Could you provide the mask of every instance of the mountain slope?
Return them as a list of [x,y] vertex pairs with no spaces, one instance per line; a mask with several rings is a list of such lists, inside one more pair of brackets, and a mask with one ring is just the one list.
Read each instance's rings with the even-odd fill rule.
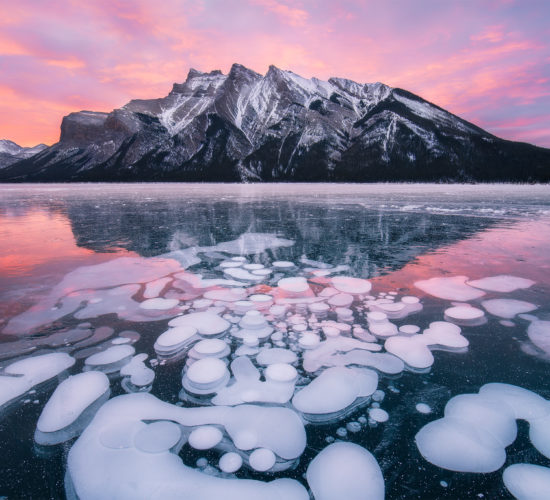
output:
[[40,144],[33,147],[23,147],[9,140],[0,140],[0,169],[1,169],[17,162],[22,159],[27,159],[49,147],[44,144]]
[[308,79],[272,66],[264,76],[235,63],[227,76],[216,70],[206,74],[191,69],[184,84],[175,84],[168,96],[159,99],[134,100],[110,113],[84,111],[69,114],[62,121],[60,142],[29,158],[16,162],[0,171],[0,180],[15,181],[356,181],[420,180],[425,181],[468,181],[483,180],[550,181],[550,150],[500,139],[409,92],[379,83],[361,84],[337,77],[328,80]]

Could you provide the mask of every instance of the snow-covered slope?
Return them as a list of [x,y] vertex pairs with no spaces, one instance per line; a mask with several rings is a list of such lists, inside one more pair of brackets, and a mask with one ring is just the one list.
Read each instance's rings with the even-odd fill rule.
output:
[[168,96],[158,99],[134,100],[110,113],[82,111],[63,118],[60,142],[32,157],[3,169],[0,180],[125,180],[242,181],[344,181],[401,180],[550,180],[550,152],[541,148],[502,140],[409,92],[379,83],[362,84],[341,78],[308,79],[272,66],[264,76],[235,63],[226,76],[217,70],[207,73],[191,70],[185,82],[174,86]]
[[0,169],[8,166],[22,159],[27,159],[47,148],[46,144],[40,144],[33,147],[23,147],[9,140],[0,140]]

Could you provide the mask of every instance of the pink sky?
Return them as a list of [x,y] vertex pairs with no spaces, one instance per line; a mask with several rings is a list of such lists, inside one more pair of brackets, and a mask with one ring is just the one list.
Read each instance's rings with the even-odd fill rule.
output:
[[56,143],[62,116],[82,109],[109,111],[133,98],[153,98],[167,95],[173,82],[183,82],[190,67],[206,71],[218,69],[226,72],[235,61],[264,74],[270,64],[310,77],[342,76],[361,82],[379,81],[409,90],[502,137],[550,147],[550,1],[544,0],[296,0],[43,0],[0,0],[0,137],[28,146],[41,142]]

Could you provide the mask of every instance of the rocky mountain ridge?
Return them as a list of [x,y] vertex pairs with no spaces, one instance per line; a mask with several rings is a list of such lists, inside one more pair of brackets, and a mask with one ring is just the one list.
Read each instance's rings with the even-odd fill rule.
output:
[[550,181],[550,150],[526,144],[502,140],[410,92],[379,83],[361,84],[341,78],[307,79],[272,66],[262,75],[235,63],[226,76],[217,70],[205,73],[191,69],[185,82],[176,84],[165,98],[132,101],[110,113],[83,111],[69,114],[62,120],[60,142],[30,157],[13,163],[0,171],[0,181],[212,181],[247,182],[266,181],[352,181]]

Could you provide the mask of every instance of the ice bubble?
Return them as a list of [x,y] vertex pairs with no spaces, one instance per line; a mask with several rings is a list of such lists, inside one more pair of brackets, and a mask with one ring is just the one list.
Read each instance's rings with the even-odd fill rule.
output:
[[230,302],[235,303],[245,298],[246,296],[246,291],[242,288],[224,288],[220,289],[215,289],[206,291],[203,295],[204,298],[215,301]]
[[358,422],[357,422],[351,421],[353,422],[349,422],[346,426],[347,431],[354,433],[360,432],[361,430],[361,424]]
[[314,333],[308,332],[301,335],[299,339],[299,345],[304,349],[315,349],[320,343],[320,337]]
[[104,373],[95,371],[91,371],[71,376],[60,383],[44,407],[37,423],[37,428],[40,432],[49,433],[58,431],[70,425],[93,403],[102,396],[109,391],[110,386],[108,377]]
[[315,314],[318,318],[321,318],[326,317],[327,314],[330,309],[330,306],[324,302],[314,302],[310,304],[309,303],[308,307],[311,313]]
[[246,312],[246,313],[240,321],[239,324],[240,330],[231,333],[233,336],[244,339],[246,336],[255,337],[259,339],[265,339],[273,332],[273,328],[268,323],[266,319],[259,310],[251,310]]
[[359,397],[365,397],[371,395],[376,389],[378,382],[378,375],[374,371],[366,369],[355,369],[340,367],[333,367],[326,370],[309,384],[296,393],[292,401],[294,407],[302,413],[313,414],[328,414],[341,411],[348,407]]
[[345,276],[336,276],[331,279],[331,283],[334,288],[340,292],[348,294],[355,294],[360,295],[367,294],[371,290],[372,286],[370,282],[363,279]]
[[172,355],[182,350],[191,342],[197,339],[197,334],[198,332],[196,328],[192,326],[179,326],[169,329],[158,337],[154,345],[155,352],[160,355]]
[[322,327],[323,332],[327,338],[331,338],[338,337],[341,333],[340,329],[334,326],[328,325]]
[[146,310],[169,310],[175,308],[179,304],[179,300],[175,299],[152,298],[144,301],[140,303],[139,307]]
[[468,394],[456,396],[449,401],[445,408],[445,417],[430,423],[423,427],[416,436],[417,445],[424,458],[438,466],[456,471],[485,473],[494,471],[501,467],[506,458],[505,447],[514,442],[517,432],[515,419],[524,419],[530,423],[530,438],[534,446],[544,455],[550,457],[550,403],[540,396],[523,388],[506,384],[492,383],[481,386],[479,394]]
[[385,422],[389,419],[389,415],[388,414],[385,410],[378,408],[370,408],[368,412],[370,418],[375,421],[380,423]]
[[253,263],[249,263],[251,264],[244,264],[243,267],[244,269],[251,270],[259,270],[264,268],[265,266],[261,264]]
[[490,313],[501,318],[510,319],[514,318],[517,314],[530,312],[537,309],[537,305],[524,301],[512,299],[491,299],[489,300],[482,301],[482,306]]
[[419,332],[420,331],[420,327],[416,325],[403,325],[399,327],[399,332],[406,335],[413,335]]
[[136,449],[148,453],[164,453],[177,445],[181,438],[181,428],[176,424],[169,421],[159,421],[148,424],[137,432],[134,438],[134,445]]
[[445,319],[451,321],[455,321],[462,324],[469,325],[473,325],[477,323],[484,318],[484,312],[480,309],[474,307],[466,306],[457,306],[446,309],[444,312]]
[[411,367],[419,369],[425,369],[431,367],[434,361],[433,355],[426,345],[421,335],[415,335],[410,337],[396,336],[386,339],[384,346],[386,351],[400,358]]
[[221,358],[227,356],[230,352],[230,348],[227,343],[220,339],[204,339],[193,346],[189,353],[189,356],[196,359],[200,359],[206,357],[212,357]]
[[336,435],[341,438],[346,438],[348,434],[348,433],[347,429],[343,427],[339,427],[336,431]]
[[221,442],[223,438],[223,432],[217,427],[209,425],[207,426],[201,426],[194,429],[189,435],[188,442],[191,447],[198,450],[205,450],[213,448]]
[[272,382],[290,383],[294,382],[298,378],[298,374],[296,370],[292,365],[283,363],[275,363],[269,365],[266,369],[264,373],[266,380]]
[[10,364],[4,370],[5,373],[11,375],[22,375],[22,377],[10,377],[14,379],[24,379],[31,387],[37,385],[58,375],[67,369],[73,366],[75,362],[74,358],[65,353],[50,353],[43,355],[28,357]]
[[[291,364],[297,362],[297,356],[294,352],[287,349],[277,348],[272,348],[270,349],[262,349],[259,353],[256,359],[257,363],[261,365],[268,365],[276,363],[287,363]],[[271,336],[273,340],[273,338],[274,334]]]
[[285,293],[290,296],[302,296],[305,294],[307,295],[310,290],[309,284],[307,282],[306,278],[302,277],[290,277],[288,278],[284,278],[278,281],[277,285],[279,289]]
[[528,337],[535,346],[543,351],[547,354],[550,354],[550,321],[543,321],[537,320],[532,322],[529,326],[527,330]]
[[506,468],[503,473],[503,480],[506,487],[511,494],[518,500],[542,500],[547,498],[550,491],[550,468],[537,465],[527,464],[515,464]]
[[276,461],[275,454],[271,450],[264,448],[258,448],[251,453],[249,459],[249,463],[251,467],[255,470],[260,472],[264,472],[272,468]]
[[328,304],[333,307],[347,307],[352,304],[353,300],[354,300],[352,295],[344,293],[339,293],[332,296],[328,299]]
[[466,302],[484,296],[485,292],[467,285],[468,277],[464,276],[455,276],[453,277],[441,277],[418,281],[413,285],[430,295],[443,299]]
[[385,396],[385,392],[381,390],[376,390],[372,395],[372,400],[376,402],[380,402],[384,400]]
[[150,385],[153,383],[155,376],[155,372],[151,369],[147,367],[144,363],[148,356],[145,354],[138,354],[132,358],[132,360],[121,368],[120,373],[123,376],[129,376],[132,384],[137,387],[145,387]]
[[491,434],[485,432],[465,421],[458,419],[446,417],[429,423],[416,434],[416,443],[420,452],[425,459],[436,466],[455,471],[464,472],[489,473],[497,470],[504,464],[506,457],[505,450],[500,441]]
[[225,363],[217,358],[208,357],[199,360],[192,364],[187,371],[182,380],[183,387],[190,392],[196,394],[209,394],[215,392],[225,386],[229,380],[230,376]]
[[263,294],[253,294],[248,297],[248,300],[252,302],[254,306],[260,309],[265,309],[270,307],[273,303],[273,298],[271,295]]
[[378,463],[372,454],[358,444],[338,442],[331,444],[322,450],[309,464],[306,475],[308,483],[316,500],[332,500],[336,499],[357,500],[383,500],[385,495],[384,479]]
[[196,328],[199,334],[205,336],[212,336],[219,335],[228,330],[231,325],[228,321],[213,313],[207,311],[205,312],[198,312],[187,314],[174,318],[169,322],[169,326],[173,327],[188,326]]
[[230,452],[223,454],[219,461],[219,467],[223,472],[228,473],[233,473],[240,469],[242,465],[243,461],[241,456],[237,453],[233,452]]
[[227,261],[223,261],[219,264],[220,268],[224,269],[229,268],[233,268],[240,267],[243,265],[242,261],[229,260]]
[[428,405],[424,403],[417,403],[415,407],[418,412],[424,414],[430,414],[432,411],[431,407]]
[[498,275],[477,280],[469,281],[467,283],[468,285],[485,290],[506,293],[512,292],[519,289],[525,289],[531,287],[535,282],[528,279],[507,275]]
[[101,352],[92,355],[85,360],[85,367],[88,369],[98,369],[108,373],[117,371],[128,362],[135,353],[134,347],[130,345],[115,345]]

